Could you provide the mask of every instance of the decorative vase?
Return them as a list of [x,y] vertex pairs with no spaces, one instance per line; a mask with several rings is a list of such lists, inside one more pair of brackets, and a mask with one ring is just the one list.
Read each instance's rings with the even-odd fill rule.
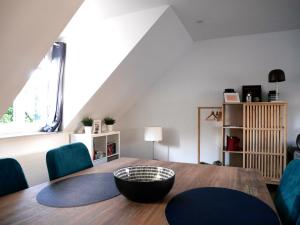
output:
[[84,128],[85,134],[91,134],[92,132],[92,126],[85,126]]
[[113,130],[113,125],[107,125],[107,130],[108,132],[112,132]]

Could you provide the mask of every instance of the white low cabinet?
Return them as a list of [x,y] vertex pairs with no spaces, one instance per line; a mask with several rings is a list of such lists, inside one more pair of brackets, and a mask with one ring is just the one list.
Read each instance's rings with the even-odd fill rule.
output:
[[95,163],[101,163],[111,161],[120,158],[120,131],[112,131],[114,132],[110,132],[98,134],[71,134],[70,137],[70,143],[74,143],[79,142],[85,144],[89,151],[91,158],[94,162]]

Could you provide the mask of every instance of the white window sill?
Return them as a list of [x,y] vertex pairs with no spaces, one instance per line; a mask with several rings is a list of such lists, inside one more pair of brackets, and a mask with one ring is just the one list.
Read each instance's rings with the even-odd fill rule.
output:
[[48,132],[50,133],[46,132],[18,132],[16,133],[10,133],[4,134],[0,134],[0,139],[14,138],[19,137],[35,136],[44,135],[51,135],[67,133],[69,132]]

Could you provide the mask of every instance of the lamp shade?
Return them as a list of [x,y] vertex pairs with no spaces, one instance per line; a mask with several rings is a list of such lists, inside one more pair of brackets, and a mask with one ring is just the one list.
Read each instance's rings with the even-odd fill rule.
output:
[[147,141],[154,141],[159,142],[157,141],[162,141],[162,127],[145,127],[144,140]]
[[280,82],[285,81],[285,74],[283,70],[280,69],[276,69],[269,72],[269,82]]

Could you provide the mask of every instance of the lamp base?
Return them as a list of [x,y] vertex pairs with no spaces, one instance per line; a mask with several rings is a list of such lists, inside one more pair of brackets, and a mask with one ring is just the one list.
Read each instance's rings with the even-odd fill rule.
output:
[[268,96],[268,100],[269,102],[278,101],[279,99],[279,93],[274,90],[270,91],[269,90]]

